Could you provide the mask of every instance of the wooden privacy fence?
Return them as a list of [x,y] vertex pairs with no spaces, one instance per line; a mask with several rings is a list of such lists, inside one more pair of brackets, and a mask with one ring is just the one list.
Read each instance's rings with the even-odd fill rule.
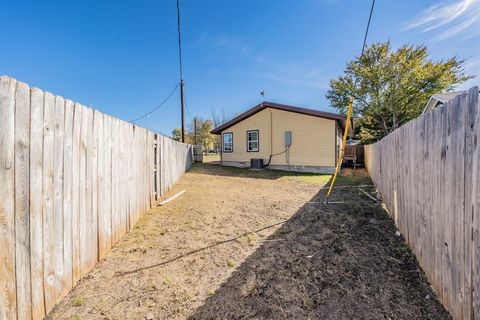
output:
[[194,145],[193,148],[193,152],[194,162],[204,163],[203,162],[203,146],[201,145]]
[[479,88],[474,86],[466,95],[462,95],[406,124],[378,142],[365,147],[365,156],[366,166],[381,195],[384,202],[443,303],[454,319],[480,319],[480,141],[480,125]]
[[60,97],[28,86],[9,77],[0,77],[0,319],[42,319],[95,264],[138,220],[142,214],[151,208],[157,198],[168,190],[192,164],[192,149],[190,145],[183,144]]

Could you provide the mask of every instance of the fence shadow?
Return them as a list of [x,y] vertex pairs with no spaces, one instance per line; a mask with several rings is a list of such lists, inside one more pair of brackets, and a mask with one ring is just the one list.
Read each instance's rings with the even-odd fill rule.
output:
[[325,189],[321,191],[307,203],[289,220],[263,242],[261,246],[236,269],[228,280],[191,315],[188,319],[309,319],[313,318],[328,319],[388,319],[450,319],[448,315],[427,283],[414,257],[406,246],[402,237],[396,236],[394,223],[379,204],[359,193],[357,188],[336,189],[329,200],[336,203],[325,204]]

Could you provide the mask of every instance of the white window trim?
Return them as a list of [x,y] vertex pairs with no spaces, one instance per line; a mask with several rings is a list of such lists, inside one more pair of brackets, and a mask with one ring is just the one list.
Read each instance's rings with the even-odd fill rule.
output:
[[[222,151],[225,153],[232,153],[233,151],[233,132],[225,132],[227,133],[223,133],[222,138]],[[225,135],[230,135],[231,137],[231,142],[229,143],[231,146],[232,147],[228,150],[225,149]]]
[[[259,130],[247,130],[246,136],[247,138],[247,152],[259,152]],[[250,138],[249,132],[250,134],[251,132],[255,132],[257,135],[257,139],[255,140],[249,140]],[[250,143],[252,142],[256,142],[257,146],[256,149],[250,149]]]

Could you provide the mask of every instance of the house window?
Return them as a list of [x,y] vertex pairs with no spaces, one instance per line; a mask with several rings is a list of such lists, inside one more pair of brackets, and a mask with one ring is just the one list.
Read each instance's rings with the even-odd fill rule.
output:
[[252,131],[247,131],[247,152],[258,152],[259,150],[259,131],[257,130],[250,130]]
[[223,152],[233,152],[233,133],[229,132],[231,133],[224,133],[223,136]]

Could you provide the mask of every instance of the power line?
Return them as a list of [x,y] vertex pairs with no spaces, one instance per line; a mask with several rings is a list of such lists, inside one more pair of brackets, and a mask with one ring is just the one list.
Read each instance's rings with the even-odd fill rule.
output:
[[176,90],[180,85],[181,84],[177,84],[174,88],[164,100],[158,105],[147,113],[129,122],[134,123],[140,120],[150,116],[150,115],[164,105],[175,92]]
[[368,31],[369,33],[369,28],[373,12],[375,3],[375,0],[373,0],[368,20],[364,37],[362,49],[361,53],[361,57],[363,56],[366,43],[367,39]]
[[[353,107],[353,103],[354,99],[352,94],[350,98],[348,111],[346,120],[344,133],[342,141],[341,149],[334,175],[331,181],[327,194],[327,198],[329,197],[335,183],[337,176],[339,172],[343,157],[344,153],[344,149],[346,144],[346,139],[348,132],[348,126],[349,128]],[[363,56],[364,52],[368,34],[373,11],[375,3],[375,0],[372,0],[372,4],[367,24],[364,37],[360,60]],[[354,83],[354,88],[357,84],[357,77]]]

